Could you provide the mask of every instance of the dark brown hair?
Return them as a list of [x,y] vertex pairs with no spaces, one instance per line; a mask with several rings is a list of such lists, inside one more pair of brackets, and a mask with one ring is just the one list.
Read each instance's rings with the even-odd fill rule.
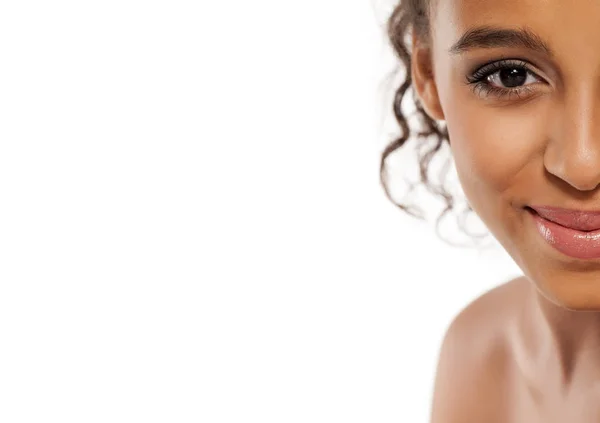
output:
[[[404,80],[394,93],[393,102],[393,114],[402,131],[401,135],[392,140],[385,148],[381,155],[380,168],[380,180],[388,199],[400,209],[414,217],[424,220],[423,213],[420,208],[395,202],[391,195],[387,181],[386,160],[390,154],[399,149],[413,136],[417,139],[417,148],[420,182],[428,191],[444,201],[445,207],[436,220],[436,231],[439,237],[439,226],[443,217],[455,207],[454,199],[444,186],[443,182],[452,159],[451,154],[447,158],[439,177],[442,182],[438,184],[433,183],[428,175],[431,161],[446,142],[450,142],[447,127],[429,116],[425,111],[413,88],[412,99],[416,107],[416,114],[421,128],[411,130],[408,120],[409,116],[405,115],[401,107],[408,89],[412,87],[411,68],[410,36],[414,33],[421,43],[426,43],[430,41],[430,0],[401,0],[393,10],[386,23],[386,28],[387,37],[395,54],[401,61],[392,73],[397,73],[402,66],[404,73]],[[463,223],[459,219],[459,226],[463,232],[473,238],[481,238],[481,235],[474,235],[466,230]],[[473,210],[468,204],[465,214]],[[410,184],[409,192],[415,188],[415,184]],[[434,143],[428,142],[432,139]]]

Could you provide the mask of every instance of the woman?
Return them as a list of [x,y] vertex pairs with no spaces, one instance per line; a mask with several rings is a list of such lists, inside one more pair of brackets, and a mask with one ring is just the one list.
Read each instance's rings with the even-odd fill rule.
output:
[[600,3],[596,0],[569,2],[562,0],[403,0],[388,20],[388,29],[392,45],[408,70],[406,80],[396,93],[394,112],[405,133],[385,150],[381,162],[408,139],[411,131],[399,105],[407,89],[412,86],[426,129],[416,136],[429,135],[449,144],[461,185],[472,209],[520,267],[524,275],[498,286],[466,306],[451,323],[441,346],[431,416],[432,423],[477,422],[562,422],[600,422],[600,24]]

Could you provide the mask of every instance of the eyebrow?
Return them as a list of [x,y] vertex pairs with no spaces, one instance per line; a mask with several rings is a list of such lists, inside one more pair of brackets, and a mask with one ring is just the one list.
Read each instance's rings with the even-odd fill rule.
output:
[[517,47],[530,49],[547,55],[553,58],[553,53],[551,49],[544,40],[530,29],[526,27],[522,27],[514,29],[491,26],[480,26],[471,29],[464,33],[460,38],[448,51],[451,55],[461,54],[469,50],[479,48]]

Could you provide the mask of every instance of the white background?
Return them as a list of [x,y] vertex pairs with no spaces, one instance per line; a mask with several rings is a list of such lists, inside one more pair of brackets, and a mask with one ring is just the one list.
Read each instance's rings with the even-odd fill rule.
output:
[[[390,89],[383,81],[394,60],[384,40],[383,24],[391,2],[345,1],[70,1],[2,2],[0,16],[0,422],[427,422],[439,343],[452,317],[480,293],[521,273],[497,244],[484,252],[450,247],[435,235],[433,220],[441,209],[429,208],[428,223],[405,215],[388,201],[379,183],[379,154],[396,130],[391,117]],[[412,149],[399,155],[393,177],[398,181],[417,157]],[[428,205],[427,194],[416,202]]]

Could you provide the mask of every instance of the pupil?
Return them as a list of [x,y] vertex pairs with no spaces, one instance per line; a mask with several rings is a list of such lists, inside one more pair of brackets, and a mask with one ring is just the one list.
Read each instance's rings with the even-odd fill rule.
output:
[[525,69],[514,68],[510,69],[504,69],[500,70],[499,75],[501,82],[507,87],[513,87],[518,86],[525,82],[527,74],[527,72]]

